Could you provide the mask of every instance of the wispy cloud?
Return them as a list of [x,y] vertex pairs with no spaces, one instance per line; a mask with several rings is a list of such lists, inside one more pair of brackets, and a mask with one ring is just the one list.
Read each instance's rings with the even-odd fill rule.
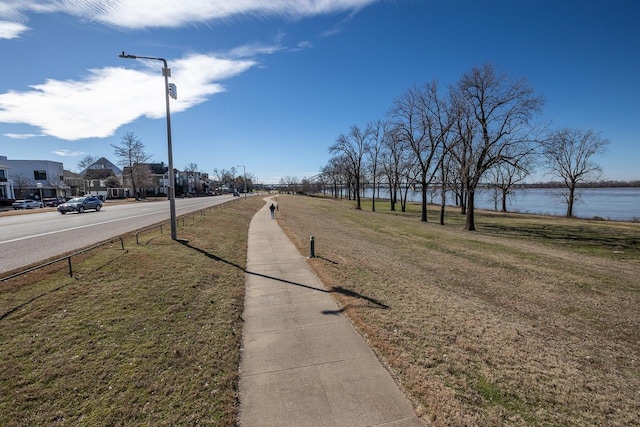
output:
[[325,31],[320,34],[321,37],[331,37],[342,32],[343,30],[343,28],[341,27],[338,27]]
[[20,37],[21,34],[29,30],[29,27],[23,24],[18,22],[6,21],[0,20],[0,39],[12,39]]
[[63,157],[76,157],[85,156],[87,153],[80,151],[72,151],[65,149],[57,149],[52,151],[53,154]]
[[36,137],[44,136],[46,135],[40,134],[22,134],[10,133],[6,133],[2,135],[12,139],[28,139]]
[[284,50],[284,47],[280,45],[266,45],[258,43],[253,43],[237,47],[232,49],[227,52],[228,56],[234,58],[249,58],[254,57],[261,54],[273,54],[278,52]]
[[307,49],[312,47],[313,46],[311,42],[307,41],[302,41],[298,43],[297,46],[298,49]]
[[[131,68],[113,67],[89,70],[87,76],[81,80],[48,80],[42,84],[31,86],[31,90],[21,92],[13,91],[0,95],[0,122],[28,124],[40,129],[43,134],[66,140],[111,136],[121,126],[142,117],[161,118],[166,114],[162,79],[159,75],[158,64],[144,61],[130,61]],[[210,96],[225,90],[219,82],[242,73],[257,64],[251,60],[237,60],[221,58],[211,55],[198,54],[170,61],[174,83],[178,85],[179,99],[172,102],[171,111],[177,113],[206,101]]]
[[226,20],[240,15],[269,16],[278,16],[293,19],[345,11],[357,11],[379,0],[280,0],[276,1],[262,0],[190,0],[186,2],[171,0],[156,0],[149,3],[149,7],[141,7],[140,0],[57,0],[39,0],[12,0],[11,4],[0,3],[0,13],[12,20],[24,19],[29,13],[56,12],[69,14],[88,20],[99,22],[116,27],[134,29],[141,29],[155,27],[176,27],[219,20]]
[[345,25],[353,19],[356,15],[359,12],[360,8],[354,8],[349,14],[346,18],[345,18],[333,28],[329,30],[325,31],[320,34],[320,37],[331,37],[338,34],[342,32]]
[[[165,116],[164,92],[157,62],[131,61],[127,66],[90,69],[83,78],[72,80],[49,80],[30,86],[30,90],[8,92],[0,95],[0,123],[27,124],[39,130],[40,134],[31,133],[6,135],[12,138],[28,138],[36,136],[51,136],[65,140],[74,140],[96,137],[101,138],[113,135],[119,127],[141,117],[160,118]],[[13,0],[9,2],[0,0],[0,39],[19,38],[26,30],[38,30],[25,25],[31,15],[41,13],[62,13],[77,17],[85,21],[99,22],[109,26],[134,30],[156,27],[176,27],[227,20],[240,16],[267,18],[273,16],[294,19],[347,11],[350,15],[379,0],[193,0],[186,2],[171,0],[152,0],[149,7],[141,7],[141,0]],[[256,56],[287,50],[282,43],[285,33],[279,33],[274,42],[267,44],[257,43],[244,45],[220,54],[196,54],[170,60],[174,82],[178,87],[179,99],[171,102],[172,112],[177,113],[204,102],[214,94],[224,91],[221,81],[231,78],[257,66]],[[292,50],[310,48],[312,44],[305,41]]]

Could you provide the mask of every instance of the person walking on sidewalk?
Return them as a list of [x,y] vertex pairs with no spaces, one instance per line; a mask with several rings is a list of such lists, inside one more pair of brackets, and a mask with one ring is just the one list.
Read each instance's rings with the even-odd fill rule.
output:
[[274,204],[272,203],[270,207],[269,207],[271,214],[271,218],[274,219],[275,217],[275,212],[276,208]]

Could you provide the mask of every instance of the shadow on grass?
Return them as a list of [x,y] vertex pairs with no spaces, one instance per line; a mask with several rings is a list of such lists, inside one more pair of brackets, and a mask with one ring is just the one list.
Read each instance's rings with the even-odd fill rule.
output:
[[338,262],[334,261],[319,255],[316,255],[315,257],[324,261],[326,261],[332,264],[337,265],[338,265]]
[[64,288],[69,286],[70,282],[50,290],[34,297],[23,303],[18,305],[4,313],[0,315],[0,321],[4,320],[8,316],[16,312],[20,309],[34,302],[43,297],[47,296]]
[[[371,303],[378,308],[386,310],[390,308],[389,306],[373,298],[362,295],[356,292],[339,286],[337,287],[333,287],[329,290],[318,288],[308,285],[287,280],[250,271],[237,264],[224,259],[192,245],[185,241],[180,241],[181,244],[203,254],[209,258],[219,262],[225,263],[241,270],[245,273],[256,276],[312,290],[325,293],[335,293],[350,297],[361,299]],[[323,311],[323,314],[337,314],[345,310],[345,308],[338,310]]]
[[[8,310],[7,312],[0,314],[0,321],[4,320],[5,318],[21,309],[38,300],[43,297],[50,295],[63,289],[76,282],[78,279],[76,275],[70,278],[76,281],[70,281],[55,288],[51,289],[36,296]],[[98,271],[104,268],[126,253],[129,253],[125,249],[125,252],[117,256],[113,259],[107,261],[103,264],[96,267],[93,271]]]
[[640,240],[636,232],[614,232],[606,227],[602,227],[597,224],[590,225],[578,224],[573,225],[545,223],[531,224],[520,223],[516,224],[508,224],[497,222],[486,222],[481,225],[482,229],[492,234],[498,235],[530,238],[534,240],[556,243],[569,243],[579,248],[598,247],[607,250],[622,250],[634,253],[638,251]]

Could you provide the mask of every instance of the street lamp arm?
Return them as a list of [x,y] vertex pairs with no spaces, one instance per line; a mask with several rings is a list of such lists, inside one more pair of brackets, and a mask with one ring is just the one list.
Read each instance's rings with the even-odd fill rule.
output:
[[164,68],[167,68],[167,63],[166,59],[159,57],[154,57],[142,56],[127,54],[123,51],[118,55],[118,57],[126,59],[141,59],[156,60],[163,61],[164,65]]
[[136,59],[138,58],[134,55],[125,54],[125,53],[123,50],[122,53],[118,55],[118,57],[128,59]]

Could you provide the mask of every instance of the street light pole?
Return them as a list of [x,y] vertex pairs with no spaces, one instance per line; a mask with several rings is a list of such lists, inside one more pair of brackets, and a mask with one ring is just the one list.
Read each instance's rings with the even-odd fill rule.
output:
[[239,165],[236,167],[243,167],[244,185],[244,196],[246,200],[247,194],[247,190],[246,173],[246,169],[244,165]]
[[169,100],[170,94],[168,78],[171,73],[168,67],[167,62],[164,58],[129,55],[123,51],[118,56],[125,59],[144,59],[162,61],[163,65],[162,73],[164,77],[165,83],[166,114],[167,132],[169,179],[169,194],[170,210],[171,232],[171,240],[177,240],[177,233],[175,199],[175,181],[173,163],[171,130],[170,117],[170,105]]

